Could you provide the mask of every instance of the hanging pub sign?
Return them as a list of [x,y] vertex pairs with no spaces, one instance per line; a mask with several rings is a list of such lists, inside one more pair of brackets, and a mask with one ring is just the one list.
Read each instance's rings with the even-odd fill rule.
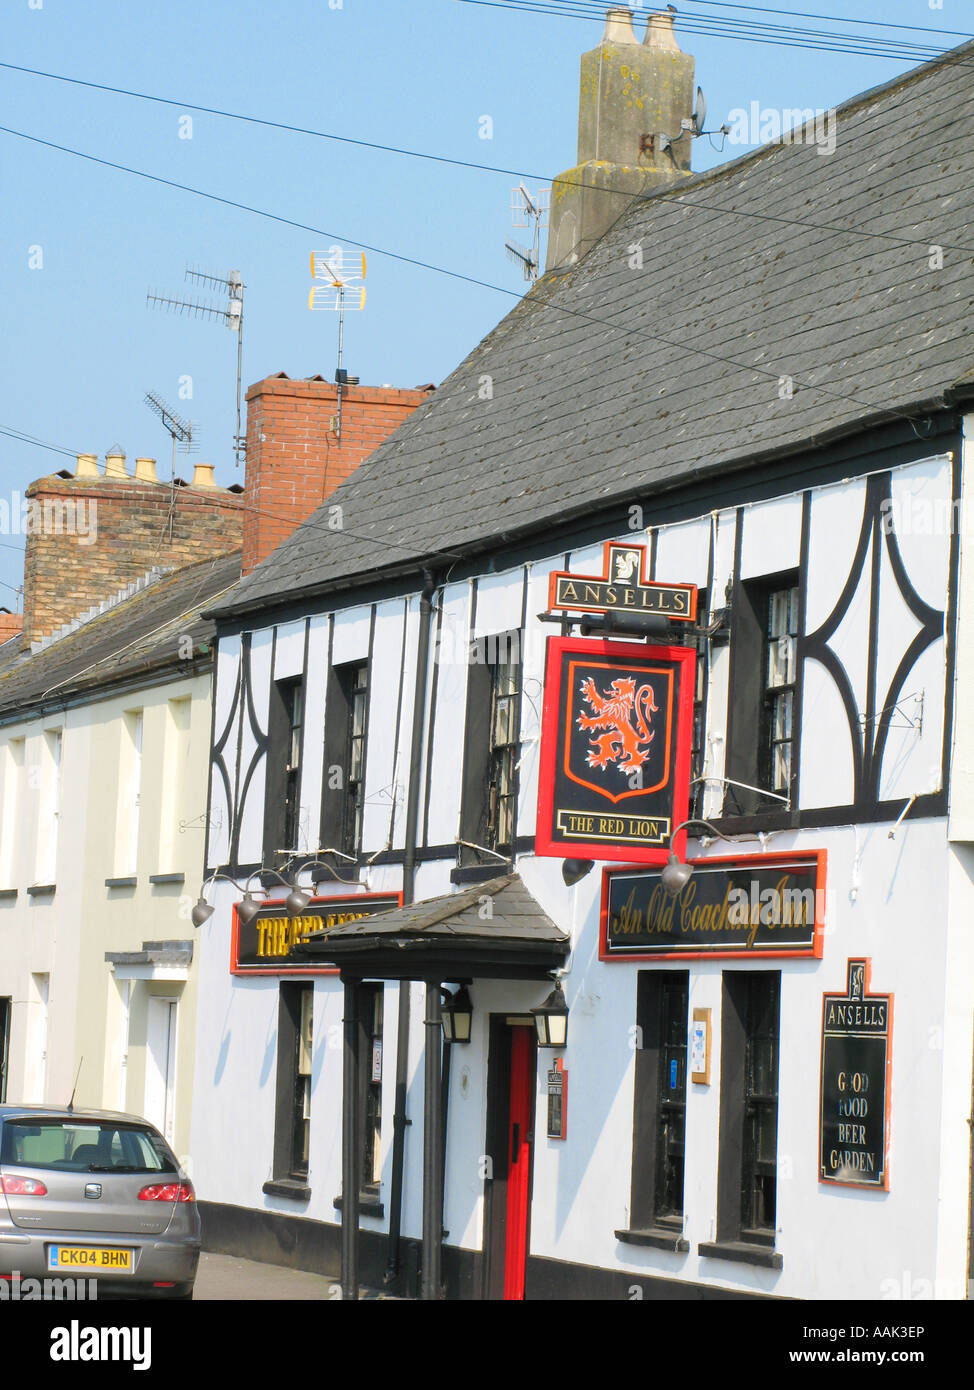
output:
[[313,934],[402,906],[402,896],[398,892],[353,894],[312,899],[303,913],[290,918],[283,901],[264,903],[250,923],[242,922],[234,905],[231,938],[231,975],[336,974],[335,967],[309,966],[308,958],[295,950]]
[[539,774],[539,801],[535,851],[541,855],[665,864],[674,829],[687,818],[695,651],[686,647],[652,647],[610,640],[554,637],[548,639]]
[[647,549],[646,545],[606,542],[604,548],[603,573],[598,576],[583,576],[564,571],[552,572],[549,579],[549,610],[586,612],[625,612],[660,615],[670,619],[695,622],[697,613],[697,586],[687,583],[660,583],[646,579]]
[[662,870],[605,869],[603,873],[600,960],[663,958],[822,957],[826,874],[826,851],[795,853],[776,853],[747,857],[693,859],[694,872],[679,892],[671,895],[662,884]]
[[891,1092],[891,1040],[893,995],[869,993],[870,959],[849,959],[847,967],[847,990],[842,994],[824,994],[820,1100],[820,1182],[888,1190],[889,1107]]

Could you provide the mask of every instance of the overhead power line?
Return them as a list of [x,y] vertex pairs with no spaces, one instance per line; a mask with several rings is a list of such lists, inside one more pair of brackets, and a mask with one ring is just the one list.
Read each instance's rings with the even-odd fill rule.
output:
[[[310,232],[337,242],[346,242],[378,255],[449,277],[518,300],[523,298],[518,292],[476,277],[303,223],[168,179],[94,156],[0,125],[0,131],[117,171],[123,172],[273,221],[279,224]],[[887,409],[885,405],[820,384],[802,380],[775,367],[762,367],[709,351],[681,340],[676,341],[555,302],[534,290],[528,298],[530,303],[619,332],[663,345],[678,353],[690,353],[735,369],[777,381],[785,374],[791,378],[796,389],[807,389],[881,413],[885,412],[913,422],[908,412]]]
[[[259,117],[34,69],[0,61],[0,68],[164,105],[190,110],[324,140],[435,163],[542,183],[555,181],[551,174],[490,165],[279,122]],[[780,217],[751,210],[727,207],[707,202],[697,197],[688,203],[682,193],[653,192],[649,195],[655,201],[673,202],[681,207],[761,221],[772,221],[804,229],[929,248],[929,239],[899,237],[895,234]],[[0,127],[0,131],[129,173],[267,217],[274,215],[153,175],[83,153],[10,128]],[[557,177],[558,182],[568,187],[586,187],[583,181]],[[943,244],[945,250],[970,252],[973,248],[956,244]],[[449,275],[455,273],[417,261],[411,263]],[[639,197],[630,190],[607,187],[606,192],[623,192],[630,198]],[[279,217],[281,222],[306,230],[315,230]],[[467,276],[456,276],[476,284],[486,283]],[[356,241],[366,250],[375,249]]]
[[[848,34],[827,30],[812,30],[790,25],[771,24],[719,15],[680,14],[676,20],[677,32],[750,42],[895,60],[921,61],[942,56],[950,48],[931,44],[920,44],[908,40],[861,34]],[[485,9],[604,23],[607,5],[589,0],[485,0],[460,0],[460,3],[475,4]],[[972,35],[937,30],[920,31],[940,35],[968,38]],[[819,16],[837,23],[856,23],[829,16]],[[635,18],[648,11],[635,11]]]

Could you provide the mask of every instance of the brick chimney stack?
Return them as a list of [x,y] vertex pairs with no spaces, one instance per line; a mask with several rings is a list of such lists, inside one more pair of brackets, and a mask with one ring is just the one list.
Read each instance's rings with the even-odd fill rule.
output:
[[694,100],[694,59],[680,50],[674,33],[672,9],[649,15],[642,43],[633,29],[633,11],[623,6],[609,8],[601,44],[581,57],[577,164],[553,181],[546,269],[573,264],[603,235],[637,194],[646,195],[681,181],[689,175],[693,134],[681,124],[692,117]]
[[79,454],[75,474],[60,473],[39,479],[27,489],[23,633],[25,644],[36,642],[144,576],[154,567],[175,568],[238,549],[242,539],[243,507],[241,495],[213,485],[211,466],[197,464],[192,487],[178,480],[176,488],[156,479],[154,459],[137,458],[134,477],[129,473],[125,455],[116,450],[106,457],[105,472],[99,472],[96,455]]
[[336,437],[337,386],[319,377],[293,381],[283,373],[257,382],[247,392],[247,422],[242,574],[246,575],[267,556],[426,399],[433,387],[410,389],[349,385],[342,388],[341,438]]

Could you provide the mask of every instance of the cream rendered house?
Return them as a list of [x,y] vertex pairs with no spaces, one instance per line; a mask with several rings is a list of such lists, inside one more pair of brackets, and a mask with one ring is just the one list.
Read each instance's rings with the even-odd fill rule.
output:
[[3,1084],[7,1100],[66,1103],[122,1110],[144,1115],[160,1128],[181,1158],[188,1159],[196,1007],[195,934],[189,915],[202,878],[207,802],[207,752],[210,740],[211,626],[198,615],[239,577],[240,552],[162,573],[152,572],[91,615],[23,653],[16,638],[0,647],[0,1033],[5,1061]]

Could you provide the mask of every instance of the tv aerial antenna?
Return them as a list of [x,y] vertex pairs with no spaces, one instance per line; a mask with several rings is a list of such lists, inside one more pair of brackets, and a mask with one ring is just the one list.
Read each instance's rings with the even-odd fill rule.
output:
[[157,415],[166,431],[170,434],[172,443],[171,458],[170,502],[167,526],[170,543],[172,536],[175,506],[175,483],[176,479],[175,466],[177,442],[181,447],[183,452],[188,456],[197,446],[197,427],[194,422],[183,419],[158,393],[149,390],[144,397],[144,403]]
[[525,280],[533,284],[538,278],[540,271],[540,235],[542,228],[547,226],[550,204],[550,188],[541,189],[533,196],[522,183],[512,190],[511,210],[513,228],[533,229],[533,241],[531,250],[510,239],[504,245],[509,258],[522,267]]
[[344,250],[341,246],[335,245],[324,251],[311,253],[311,278],[315,282],[309,294],[308,306],[311,311],[330,311],[338,313],[338,363],[335,375],[337,390],[337,409],[334,432],[337,441],[341,440],[342,410],[342,387],[348,384],[348,375],[343,366],[344,314],[364,310],[366,298],[364,283],[366,272],[366,259],[364,253]]
[[214,275],[187,266],[185,277],[188,281],[217,288],[226,293],[227,301],[224,306],[199,299],[182,299],[174,295],[159,294],[150,290],[147,295],[147,305],[185,315],[222,322],[237,335],[236,428],[234,439],[235,465],[239,467],[245,448],[245,438],[241,432],[242,348],[244,282],[240,272],[232,269],[227,276]]

